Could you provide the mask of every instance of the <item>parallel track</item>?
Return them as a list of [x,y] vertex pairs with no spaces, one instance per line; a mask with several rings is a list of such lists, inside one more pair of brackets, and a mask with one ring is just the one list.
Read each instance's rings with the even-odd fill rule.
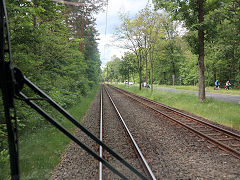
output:
[[137,95],[121,89],[111,86],[111,87],[120,92],[126,95],[130,98],[140,103],[158,113],[166,117],[172,121],[191,131],[195,133],[199,136],[205,139],[209,142],[215,145],[221,149],[240,159],[240,135],[214,125],[197,118],[187,114],[180,111],[159,103]]
[[[102,89],[105,89],[105,91],[111,102],[119,118],[119,119],[123,125],[125,132],[126,132],[131,143],[129,146],[132,147],[133,144],[134,149],[137,154],[138,157],[142,163],[142,165],[144,168],[144,172],[146,173],[147,177],[151,179],[156,180],[156,178],[148,164],[141,151],[133,137],[125,122],[120,113],[110,94],[109,93],[106,88],[102,87],[104,88],[101,89],[100,102],[100,108],[101,106],[100,113],[100,139],[102,142],[103,133],[103,129],[102,131],[103,125],[103,91]],[[102,172],[103,170],[101,162],[99,164],[99,180],[102,180],[103,172]],[[100,145],[100,155],[102,158],[102,149]]]

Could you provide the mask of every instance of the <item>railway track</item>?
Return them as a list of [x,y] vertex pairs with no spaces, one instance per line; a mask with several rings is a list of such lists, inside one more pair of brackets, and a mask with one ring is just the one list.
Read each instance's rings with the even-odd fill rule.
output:
[[[117,163],[107,152],[103,151],[101,145],[99,148],[99,153],[100,157],[104,157],[112,164],[121,168],[117,170],[122,171],[126,179],[131,179],[134,177],[138,179],[157,179],[153,173],[135,140],[122,116],[121,115],[108,90],[102,86],[100,96],[100,127],[99,132],[100,132],[99,136],[101,141],[111,143],[112,148],[116,150],[120,154],[124,155],[126,158],[131,160],[131,164],[135,164],[135,167],[140,171],[143,176],[140,175],[136,176],[137,173],[130,172],[124,167]],[[99,164],[99,180],[116,178],[118,177],[107,169],[103,167],[101,161]],[[110,104],[111,102],[112,109],[108,108],[105,108],[105,104]],[[111,114],[112,118],[105,118],[106,114]],[[110,123],[111,119],[119,121],[111,122]],[[115,113],[115,115],[112,114]]]
[[[239,179],[240,159],[239,159],[209,143],[209,141],[204,140],[202,136],[192,133],[185,129],[166,119],[166,116],[160,115],[140,104],[139,102],[150,105],[152,103],[137,98],[137,96],[130,98],[124,94],[128,92],[119,91],[110,87],[105,86],[115,104],[120,112],[122,117],[133,135],[145,158],[149,164],[157,180],[158,179],[200,179],[221,179],[225,176],[225,179]],[[105,90],[102,90],[102,100],[100,100],[101,92],[99,91],[88,113],[82,122],[84,126],[90,130],[95,136],[100,138],[104,143],[144,176],[144,178],[141,178],[127,168],[118,160],[105,150],[102,150],[102,157],[117,170],[123,174],[124,178],[115,174],[104,165],[101,165],[86,152],[72,143],[62,158],[62,161],[56,169],[54,177],[55,180],[66,179],[122,179],[126,178],[131,179],[154,179],[146,171],[142,162],[130,142],[129,137],[112,103]],[[82,132],[78,130],[76,133],[78,138],[95,152],[98,153],[101,148]],[[102,136],[100,136],[99,124],[102,124]],[[160,111],[156,105],[151,105],[155,109]],[[176,112],[170,116],[175,116],[179,118]],[[102,108],[100,108],[100,102],[102,102]],[[191,123],[189,119],[187,124]],[[137,101],[131,99],[135,98]],[[102,170],[100,171],[100,165]],[[102,123],[100,121],[102,118]]]
[[237,134],[209,123],[197,118],[187,114],[175,109],[159,103],[126,91],[113,86],[107,85],[112,88],[113,88],[119,92],[140,103],[146,107],[151,109],[157,113],[161,115],[194,133],[203,138],[210,143],[224,151],[225,151],[237,158],[240,159],[240,136]]

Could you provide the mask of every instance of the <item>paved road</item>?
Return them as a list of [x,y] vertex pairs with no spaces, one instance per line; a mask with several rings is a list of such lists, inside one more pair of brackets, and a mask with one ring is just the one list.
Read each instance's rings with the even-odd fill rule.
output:
[[[206,97],[208,98],[212,98],[217,100],[226,101],[232,102],[235,103],[240,104],[240,95],[231,95],[227,94],[211,93],[206,93]],[[192,94],[196,94],[194,95],[198,96],[198,91],[194,91],[179,89],[164,88],[160,87],[154,87],[154,89],[166,90],[172,92],[187,92]]]

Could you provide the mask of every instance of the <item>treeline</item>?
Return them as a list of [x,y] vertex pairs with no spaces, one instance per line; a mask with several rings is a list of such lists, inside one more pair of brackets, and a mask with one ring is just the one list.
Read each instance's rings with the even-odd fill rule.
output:
[[[49,0],[6,0],[8,15],[12,55],[13,64],[20,68],[25,76],[42,89],[64,108],[68,108],[80,101],[82,96],[86,96],[90,90],[100,81],[100,75],[101,71],[100,66],[100,58],[96,40],[98,34],[95,28],[95,19],[93,15],[102,9],[104,5],[103,0],[87,1],[83,1],[75,6],[68,4],[59,3]],[[30,122],[39,117],[32,111],[28,111],[29,107],[20,101],[17,101],[17,117],[21,136],[21,129],[35,128],[27,125],[35,126]],[[1,107],[0,120],[0,164],[7,160],[7,140],[5,123],[3,116],[2,101],[0,100]],[[23,92],[30,96],[34,96],[30,90],[27,89]]]
[[[223,87],[228,79],[232,84],[234,88],[240,88],[240,2],[236,0],[213,0],[203,1],[204,22],[198,23],[199,12],[198,3],[202,0],[182,1],[154,0],[155,9],[163,9],[166,11],[155,11],[148,5],[133,18],[128,17],[126,14],[121,15],[122,25],[115,31],[118,38],[123,40],[123,47],[130,50],[121,58],[113,57],[111,62],[108,62],[104,71],[104,77],[106,81],[134,81],[135,83],[144,82],[159,84],[171,84],[198,85],[199,81],[199,63],[203,63],[203,67],[204,75],[203,79],[206,86],[213,86],[217,78]],[[200,53],[199,32],[202,28],[204,35],[204,56]],[[201,57],[201,62],[198,58]]]

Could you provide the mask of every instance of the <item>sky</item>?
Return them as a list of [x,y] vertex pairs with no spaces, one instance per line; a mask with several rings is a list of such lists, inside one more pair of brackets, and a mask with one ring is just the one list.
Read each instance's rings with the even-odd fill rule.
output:
[[119,17],[119,13],[122,12],[128,12],[130,16],[131,17],[135,16],[138,12],[146,6],[148,2],[148,0],[108,0],[107,22],[107,26],[106,33],[105,35],[106,21],[106,12],[100,13],[96,15],[96,23],[97,23],[96,27],[100,34],[98,44],[99,42],[98,48],[100,52],[100,58],[102,62],[102,67],[104,67],[108,61],[110,61],[112,56],[116,55],[117,57],[121,58],[121,56],[128,50],[124,49],[122,49],[113,44],[113,41],[116,45],[117,43],[113,36],[116,27],[119,27],[121,23]]

